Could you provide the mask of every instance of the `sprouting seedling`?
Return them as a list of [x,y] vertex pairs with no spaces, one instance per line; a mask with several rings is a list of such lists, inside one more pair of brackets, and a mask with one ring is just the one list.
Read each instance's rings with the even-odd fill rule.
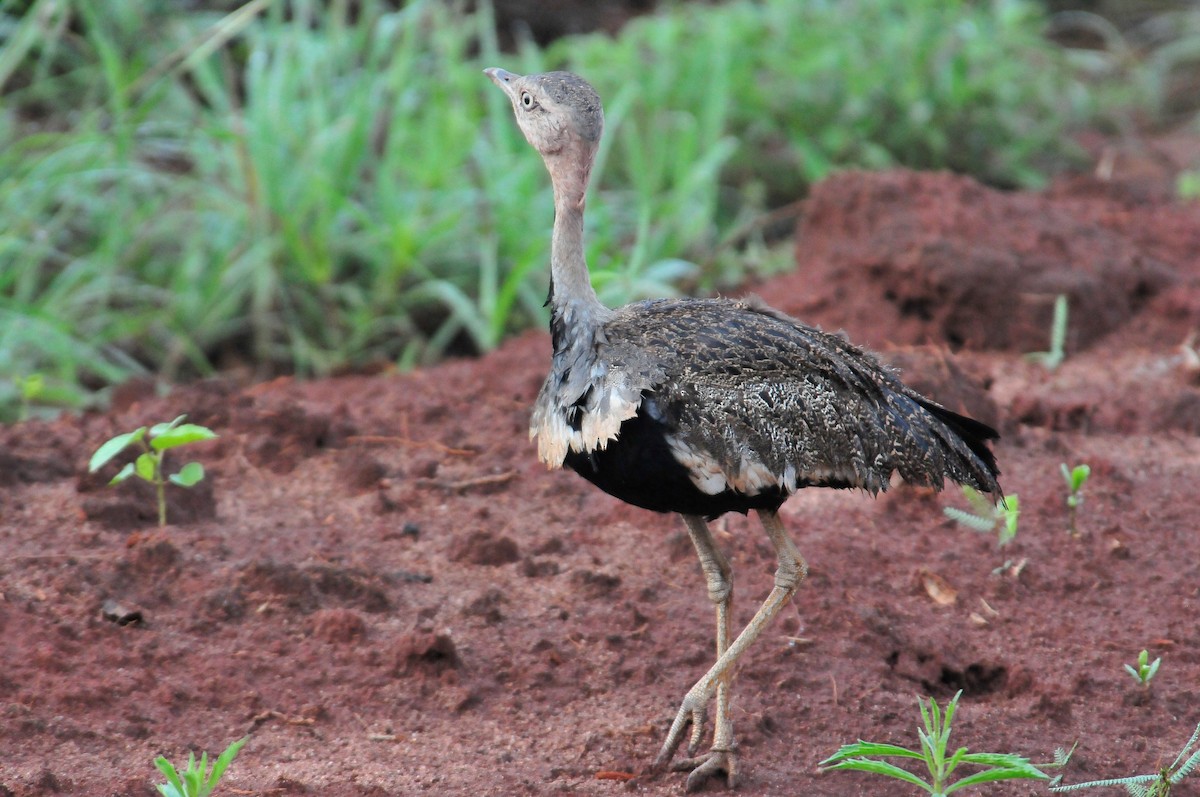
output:
[[1066,500],[1069,518],[1068,523],[1069,531],[1072,536],[1078,536],[1077,526],[1076,524],[1078,509],[1082,504],[1084,498],[1082,490],[1091,473],[1090,466],[1086,464],[1081,464],[1069,469],[1067,463],[1062,463],[1060,468],[1068,489]]
[[998,546],[1004,546],[1015,537],[1018,529],[1019,509],[1019,500],[1016,494],[1007,496],[994,503],[977,490],[964,484],[962,491],[972,510],[968,511],[952,507],[944,507],[943,511],[946,516],[964,526],[983,533],[991,532],[998,529]]
[[167,779],[167,784],[157,784],[158,791],[165,797],[208,797],[215,789],[223,774],[249,737],[243,737],[230,745],[215,761],[210,774],[207,764],[207,752],[203,753],[198,766],[193,753],[189,752],[187,767],[182,773],[178,773],[174,766],[162,755],[153,762]]
[[1151,682],[1158,670],[1161,662],[1161,658],[1156,658],[1153,662],[1149,662],[1149,655],[1147,650],[1143,649],[1138,656],[1136,669],[1133,665],[1127,664],[1124,665],[1125,670],[1143,687],[1148,688]]
[[1176,192],[1179,199],[1186,201],[1200,199],[1200,170],[1184,170],[1177,175],[1176,182]]
[[24,420],[28,419],[32,405],[42,397],[46,388],[44,375],[37,373],[19,377],[14,380],[20,397],[20,404],[19,419]]
[[1027,359],[1039,363],[1048,370],[1052,371],[1058,368],[1065,358],[1065,346],[1068,318],[1068,298],[1066,294],[1058,294],[1055,300],[1051,328],[1049,351],[1029,353],[1025,355]]
[[[885,775],[917,786],[933,797],[942,797],[963,788],[996,781],[1018,779],[1051,780],[1048,776],[1025,758],[1014,754],[970,753],[964,746],[947,755],[951,724],[961,693],[961,689],[946,706],[944,715],[931,697],[927,704],[918,698],[924,729],[917,729],[921,749],[913,750],[895,745],[861,741],[845,745],[820,764],[825,770],[851,770]],[[928,781],[888,761],[883,758],[904,758],[920,760],[926,764],[930,777]],[[956,781],[950,782],[953,773],[961,764],[983,768]]]
[[89,472],[95,472],[131,445],[139,445],[143,450],[136,460],[127,464],[108,483],[117,484],[134,475],[155,485],[157,498],[159,526],[164,527],[166,523],[165,485],[169,482],[188,489],[204,479],[204,467],[198,462],[189,462],[176,473],[164,475],[164,457],[167,450],[200,441],[216,438],[216,434],[206,427],[182,423],[187,415],[181,415],[168,423],[160,423],[148,428],[144,426],[133,431],[113,437],[98,448],[89,461]]
[[1200,724],[1170,766],[1162,768],[1156,773],[1067,785],[1050,785],[1050,791],[1063,792],[1095,787],[1122,786],[1131,797],[1169,797],[1173,789],[1177,785],[1200,764],[1200,747],[1196,746],[1200,738]]

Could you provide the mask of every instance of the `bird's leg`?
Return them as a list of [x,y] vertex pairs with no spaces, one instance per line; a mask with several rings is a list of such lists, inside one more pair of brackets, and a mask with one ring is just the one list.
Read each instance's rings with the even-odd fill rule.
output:
[[[696,550],[706,580],[709,598],[714,603],[716,614],[716,638],[717,660],[724,654],[729,646],[731,636],[732,570],[727,560],[716,546],[706,522],[701,516],[682,515]],[[736,783],[736,767],[735,748],[730,707],[730,686],[733,674],[731,668],[717,681],[716,696],[717,713],[711,750],[707,755],[678,762],[672,767],[677,770],[693,770],[688,782],[698,782],[722,770],[731,789]],[[688,748],[690,757],[698,750],[702,740],[706,703],[691,715],[692,730]]]
[[[776,512],[768,510],[758,510],[758,515],[776,551],[777,561],[774,587],[760,608],[748,624],[719,657],[715,664],[696,683],[685,696],[666,739],[655,762],[655,766],[662,766],[671,758],[682,741],[685,728],[690,721],[702,720],[704,708],[712,695],[726,679],[737,660],[792,597],[798,585],[807,573],[806,564],[789,538]],[[698,768],[688,779],[688,789],[695,789],[711,771],[701,774]],[[696,540],[695,531],[689,521],[689,528]],[[692,779],[699,774],[700,780]]]

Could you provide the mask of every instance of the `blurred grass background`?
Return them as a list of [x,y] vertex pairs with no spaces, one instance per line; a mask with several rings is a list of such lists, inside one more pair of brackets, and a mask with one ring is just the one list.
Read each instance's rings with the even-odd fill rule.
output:
[[717,289],[790,264],[790,248],[771,246],[771,212],[803,196],[810,184],[841,168],[953,169],[1001,187],[1036,188],[1078,159],[1069,134],[1087,126],[1119,134],[1196,113],[1175,101],[1200,63],[1200,12],[1194,4],[1164,6],[1133,20],[1018,0],[741,0],[661,6],[610,33],[571,35],[538,45],[538,30],[497,20],[491,6],[443,0],[253,0],[244,4],[171,0],[0,0],[0,421],[103,402],[110,387],[136,374],[172,381],[234,368],[315,375],[382,362],[408,366],[490,348],[515,331],[543,322],[552,206],[548,178],[481,69],[494,64],[522,73],[565,67],[588,77],[606,100],[607,132],[595,171],[587,244],[597,289],[606,302]]

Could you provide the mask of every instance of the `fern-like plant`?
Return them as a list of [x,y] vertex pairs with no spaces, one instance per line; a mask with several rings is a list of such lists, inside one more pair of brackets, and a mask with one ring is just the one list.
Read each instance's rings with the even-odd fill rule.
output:
[[1019,500],[1016,494],[1007,496],[994,503],[980,492],[969,486],[963,485],[962,490],[964,496],[971,507],[971,512],[953,507],[946,507],[942,510],[946,516],[962,525],[979,532],[987,533],[998,529],[998,546],[1004,546],[1014,538],[1018,530]]
[[1132,797],[1168,797],[1173,793],[1173,789],[1191,772],[1200,766],[1200,724],[1170,766],[1162,768],[1156,773],[1067,785],[1051,785],[1050,790],[1054,792],[1064,792],[1075,791],[1087,788],[1121,786]]
[[1030,361],[1038,362],[1048,371],[1056,370],[1062,363],[1065,358],[1065,345],[1068,322],[1069,302],[1067,294],[1060,294],[1055,298],[1050,337],[1050,345],[1048,351],[1030,353],[1025,355]]

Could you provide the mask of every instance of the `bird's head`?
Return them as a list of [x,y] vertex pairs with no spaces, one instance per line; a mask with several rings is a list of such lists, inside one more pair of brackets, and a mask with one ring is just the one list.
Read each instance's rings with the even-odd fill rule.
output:
[[572,165],[577,169],[589,170],[603,130],[603,113],[600,99],[591,85],[577,75],[562,71],[522,76],[497,68],[490,68],[483,71],[510,98],[518,124],[527,140],[542,156],[553,175]]

